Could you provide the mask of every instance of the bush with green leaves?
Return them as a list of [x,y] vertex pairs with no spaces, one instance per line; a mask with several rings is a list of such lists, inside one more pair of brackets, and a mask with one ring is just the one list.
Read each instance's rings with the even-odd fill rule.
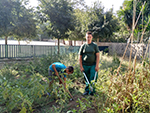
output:
[[[48,68],[51,63],[56,62],[61,62],[61,61],[63,57],[61,56],[46,56],[42,58],[35,58],[31,61],[27,62],[23,62],[7,65],[2,69],[0,71],[0,97],[0,112],[10,112],[14,111],[27,112],[31,112],[38,106],[44,106],[47,102],[50,99],[43,100],[43,95],[51,90],[49,89],[48,85],[49,81],[47,77],[48,73]],[[69,96],[68,93],[65,92],[63,87],[59,89],[59,85],[54,83],[51,93],[54,97],[55,98],[60,98],[61,101],[58,104],[62,107],[59,107],[59,110],[62,109],[68,100]],[[70,88],[71,86],[71,80],[67,79],[67,84],[70,84]],[[59,91],[60,89],[59,94],[58,93],[58,89]],[[66,58],[68,57],[66,54]],[[70,55],[71,59],[72,55]],[[72,78],[72,76],[69,77]]]
[[0,105],[4,105],[5,106],[3,110],[3,112],[10,112],[14,110],[19,110],[29,112],[33,111],[32,106],[33,108],[33,104],[36,99],[41,98],[41,97],[44,93],[45,89],[44,82],[43,84],[39,83],[41,82],[42,75],[41,75],[37,73],[33,73],[32,76],[28,77],[25,75],[18,75],[16,76],[17,71],[9,69],[8,69],[5,68],[0,71],[0,91],[1,89],[0,98],[1,102]]

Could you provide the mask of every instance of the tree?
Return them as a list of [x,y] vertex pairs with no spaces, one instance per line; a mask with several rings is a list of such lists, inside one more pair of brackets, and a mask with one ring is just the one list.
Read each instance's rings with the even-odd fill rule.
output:
[[[27,9],[23,6],[19,7],[18,8],[18,10],[16,7],[16,13],[18,13],[19,17],[16,17],[17,22],[15,24],[17,25],[15,25],[13,30],[11,31],[14,33],[14,37],[19,41],[25,38],[30,39],[28,40],[34,39],[37,35],[36,29],[37,31],[36,24],[36,19],[34,19],[34,14],[32,9]],[[17,5],[19,6],[19,4]]]
[[88,29],[88,24],[90,23],[90,19],[89,16],[88,11],[90,8],[86,5],[84,0],[74,0],[72,4],[72,5],[74,9],[74,13],[75,11],[74,16],[76,17],[75,19],[75,23],[77,23],[73,26],[75,26],[75,29],[71,31],[71,30],[68,32],[66,33],[69,35],[68,39],[71,40],[75,40],[73,41],[79,40],[83,40],[81,41],[85,40],[85,34]]
[[18,40],[23,40],[21,39],[25,38],[31,39],[36,36],[36,28],[35,19],[33,19],[33,16],[32,9],[25,9],[27,8],[23,5],[23,1],[9,0],[1,0],[0,3],[1,4],[0,7],[0,36],[5,36],[5,43],[7,46],[7,37],[9,36],[13,36]]
[[59,39],[67,38],[68,37],[67,32],[70,30],[74,30],[74,18],[75,18],[73,14],[74,13],[73,8],[70,3],[69,1],[65,0],[50,0],[52,1],[46,0],[38,0],[42,3],[40,5],[42,13],[44,13],[46,15],[47,21],[51,22],[50,23],[47,29],[49,34],[50,34],[54,37],[58,39],[58,55],[59,53]]
[[112,40],[110,41],[115,42],[127,42],[127,40],[130,36],[130,35],[129,31],[128,31],[126,26],[124,22],[120,20],[119,21],[120,26],[119,24],[120,28],[119,31],[115,32],[113,36],[112,35]]
[[104,7],[101,6],[101,2],[96,2],[95,1],[94,6],[89,13],[89,15],[92,15],[88,17],[92,18],[90,19],[90,23],[88,27],[90,31],[91,30],[93,32],[93,36],[97,38],[95,39],[99,39],[100,37],[100,41],[111,41],[110,37],[111,38],[113,34],[113,33],[119,30],[119,22],[117,18],[113,15],[113,9],[112,9],[108,11],[104,12]]
[[[143,29],[143,28],[147,23],[149,18],[150,12],[150,1],[148,0],[137,0],[136,3],[136,12],[135,21],[136,21],[139,15],[142,8],[142,6],[144,3],[145,1],[146,3],[144,7],[144,10],[142,12],[142,14],[141,14],[136,26],[134,31],[135,35],[138,35],[140,31],[141,33]],[[125,22],[127,26],[129,31],[131,31],[133,27],[132,25],[133,21],[133,0],[125,0],[123,4],[123,6],[118,13],[119,18],[121,18],[123,22]],[[149,31],[150,27],[150,24],[149,24],[146,30],[147,31]]]
[[88,29],[88,23],[89,21],[88,14],[85,10],[81,9],[75,9],[74,12],[75,10],[74,16],[75,14],[76,20],[75,29],[73,31],[69,31],[68,33],[69,37],[67,38],[74,40],[84,40],[85,34],[85,33]]

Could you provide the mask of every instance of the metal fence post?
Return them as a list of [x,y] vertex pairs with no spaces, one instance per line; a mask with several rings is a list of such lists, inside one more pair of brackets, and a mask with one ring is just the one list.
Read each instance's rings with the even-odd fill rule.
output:
[[8,58],[8,45],[6,43],[5,48],[5,58]]
[[31,56],[35,57],[35,46],[33,45],[31,45]]

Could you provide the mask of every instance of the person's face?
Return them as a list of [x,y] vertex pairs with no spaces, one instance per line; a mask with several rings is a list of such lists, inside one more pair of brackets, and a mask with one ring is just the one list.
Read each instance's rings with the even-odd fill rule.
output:
[[69,72],[69,69],[66,69],[66,72],[68,75],[73,73],[74,72]]
[[93,42],[92,41],[93,36],[90,34],[86,34],[86,41],[89,43]]

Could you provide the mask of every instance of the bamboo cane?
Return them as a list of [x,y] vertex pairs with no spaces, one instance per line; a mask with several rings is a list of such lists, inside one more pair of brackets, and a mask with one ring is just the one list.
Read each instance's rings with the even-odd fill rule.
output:
[[[125,47],[125,51],[122,57],[122,59],[119,66],[117,70],[117,75],[119,75],[119,71],[121,67],[125,54],[129,45],[129,43],[130,42],[132,33],[130,35],[129,41],[127,44],[126,49]],[[134,27],[135,28],[137,24],[141,14],[144,8],[146,2],[145,1],[140,12],[137,19],[135,24]],[[132,31],[133,33],[133,30]]]

